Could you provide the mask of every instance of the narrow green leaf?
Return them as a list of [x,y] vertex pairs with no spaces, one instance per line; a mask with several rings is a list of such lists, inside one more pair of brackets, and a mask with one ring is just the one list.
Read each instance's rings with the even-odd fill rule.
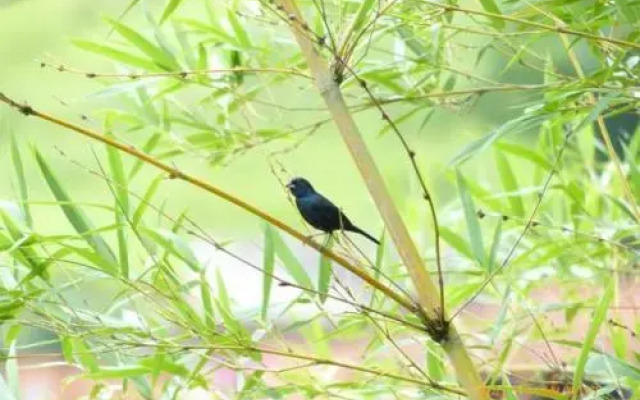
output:
[[[502,14],[500,10],[494,0],[479,0],[484,10],[489,13],[494,14],[501,16]],[[502,31],[505,25],[504,20],[494,17],[489,17],[491,23],[497,31]]]
[[61,336],[60,341],[61,347],[61,351],[64,359],[67,363],[71,364],[74,362],[73,353],[73,339],[67,336]]
[[96,373],[101,370],[97,359],[95,355],[85,343],[82,339],[78,338],[72,338],[73,344],[74,354],[76,358],[84,368],[88,369],[92,373]]
[[152,203],[152,199],[156,192],[160,184],[164,179],[164,175],[159,175],[150,183],[133,215],[132,220],[132,225],[137,228],[140,224],[145,213]]
[[360,6],[355,17],[353,21],[352,28],[353,32],[358,32],[362,27],[367,16],[371,11],[374,4],[378,3],[374,0],[365,0],[360,3]]
[[160,70],[158,66],[149,60],[139,57],[118,49],[105,45],[85,40],[75,39],[71,42],[81,49],[105,56],[115,61],[117,61],[130,66],[141,68],[148,71],[155,71]]
[[201,70],[207,69],[208,65],[208,59],[207,48],[202,44],[204,43],[198,43],[198,57],[196,63],[196,69]]
[[579,125],[575,128],[576,132],[581,130],[586,127],[591,125],[609,105],[613,99],[620,95],[615,93],[611,93],[604,96],[601,96],[598,101],[588,115],[581,121]]
[[[330,288],[331,277],[332,273],[332,263],[330,259],[324,255],[321,255],[319,264],[318,285],[318,290],[320,293],[320,302],[323,303],[325,302]],[[333,235],[330,235],[326,245],[329,249],[333,244]]]
[[154,44],[139,33],[133,29],[119,22],[112,19],[107,19],[107,21],[119,34],[153,60],[155,64],[166,70],[178,70],[179,66],[175,59],[171,54],[164,51],[161,47]]
[[[121,155],[119,151],[110,146],[106,146],[111,178],[108,182],[111,187],[114,194],[116,204],[114,208],[117,227],[117,235],[119,255],[119,263],[122,276],[128,279],[129,275],[129,257],[126,225],[129,220],[129,201],[128,184]],[[112,134],[108,133],[105,135],[113,138]],[[105,130],[109,133],[109,128]]]
[[611,371],[614,375],[615,378],[628,377],[636,381],[640,381],[640,368],[630,364],[622,359],[613,356],[609,354],[591,354],[585,368],[586,371],[593,374],[602,375],[604,371]]
[[207,271],[203,268],[200,274],[200,283],[201,297],[203,305],[203,309],[205,314],[205,322],[211,331],[215,331],[215,317],[212,299],[211,296],[211,289],[205,273]]
[[251,42],[249,37],[246,31],[243,26],[240,22],[236,13],[229,7],[227,14],[228,20],[232,28],[238,43],[242,47],[246,49],[252,47]]
[[489,336],[492,346],[500,336],[507,320],[508,311],[512,304],[513,298],[510,284],[506,288],[506,289],[502,298],[501,306],[496,319],[492,326],[491,331],[488,336]]
[[577,398],[581,387],[587,361],[591,352],[602,323],[606,318],[609,308],[610,303],[613,297],[615,287],[614,283],[615,279],[610,279],[599,302],[593,312],[590,325],[586,334],[584,340],[581,350],[575,365],[575,370],[573,378],[573,385],[572,398]]
[[273,234],[274,245],[276,254],[291,277],[300,285],[307,288],[312,288],[313,286],[311,279],[300,263],[295,257],[280,235],[274,229]]
[[18,145],[16,140],[15,135],[11,135],[11,154],[12,160],[18,181],[18,187],[21,203],[21,207],[25,217],[26,223],[29,228],[34,227],[29,205],[28,192],[28,187],[24,173],[23,164]]
[[216,278],[218,293],[217,299],[215,300],[219,313],[222,318],[226,330],[240,338],[246,336],[245,332],[240,323],[234,315],[232,311],[230,302],[224,281],[218,268],[216,271]]
[[263,263],[263,294],[261,312],[261,317],[266,322],[267,312],[269,308],[269,303],[273,280],[273,276],[275,263],[275,254],[273,234],[273,229],[269,224],[265,225],[264,236]]
[[497,253],[500,245],[502,234],[502,220],[500,219],[497,224],[495,229],[491,248],[489,257],[488,266],[488,272],[490,273],[497,267],[496,263]]
[[386,235],[383,230],[383,234],[380,240],[380,244],[376,248],[376,256],[374,264],[374,277],[379,280],[384,262],[386,250]]
[[[117,21],[121,21],[140,1],[141,0],[132,0],[118,17],[117,20]],[[109,33],[109,35],[111,34],[113,30]]]
[[7,382],[10,388],[11,393],[17,398],[20,398],[20,392],[19,371],[16,347],[16,339],[21,329],[21,325],[11,325],[8,329],[5,337],[4,348],[8,347],[7,358],[5,364],[5,373],[7,378]]
[[528,147],[515,144],[511,143],[500,142],[495,144],[495,147],[505,152],[509,153],[518,157],[529,161],[535,164],[541,168],[548,171],[554,166],[547,160],[543,157],[532,150]]
[[489,134],[466,145],[461,152],[450,161],[449,166],[459,166],[470,158],[474,156],[490,146],[494,142],[500,137],[501,131],[497,130]]
[[144,227],[140,227],[140,232],[145,234],[149,238],[160,245],[164,250],[185,262],[193,271],[198,272],[202,269],[193,252],[184,239],[174,232],[164,229],[153,229]]
[[456,166],[460,165],[472,157],[475,156],[487,148],[497,140],[506,135],[513,132],[520,132],[531,128],[540,124],[547,117],[543,115],[535,115],[525,114],[515,119],[509,120],[490,133],[472,142],[463,148],[449,163],[452,166]]
[[426,342],[426,362],[430,378],[438,381],[442,380],[445,375],[444,370],[444,364],[442,358],[438,355],[439,353],[438,346],[437,346],[430,342]]
[[200,32],[206,33],[214,36],[223,42],[228,43],[236,43],[237,41],[234,37],[230,35],[222,29],[220,29],[218,21],[213,20],[209,23],[204,23],[200,20],[185,18],[180,18],[179,21],[190,27],[194,30]]
[[410,28],[407,24],[397,24],[395,30],[400,37],[406,45],[416,56],[421,57],[425,55],[429,50],[418,38],[415,34]]
[[[232,50],[230,53],[230,68],[240,68],[243,66],[242,62],[242,53],[236,50]],[[233,80],[236,85],[241,85],[244,81],[244,72],[239,70],[233,72]]]
[[161,25],[168,19],[182,2],[182,0],[169,0],[169,1],[165,7],[165,8],[161,17],[160,22]]
[[104,271],[112,275],[117,275],[119,272],[117,261],[113,252],[102,237],[95,233],[91,233],[94,229],[80,208],[75,205],[73,201],[68,195],[40,153],[34,149],[36,159],[45,180],[54,196],[60,203],[60,207],[70,223],[74,228],[78,234],[84,237],[89,245],[93,248],[103,261],[100,265]]
[[[387,241],[385,232],[383,231],[382,237],[380,239],[380,244],[376,248],[376,256],[374,264],[374,277],[377,281],[381,278],[382,270],[384,268],[386,249],[386,241]],[[371,294],[370,305],[372,308],[376,304],[377,298],[377,291],[374,287]],[[385,297],[383,295],[380,299],[384,301]]]
[[443,240],[449,245],[457,251],[463,255],[471,259],[475,258],[473,253],[468,243],[459,235],[447,227],[441,226],[440,229],[440,235]]
[[84,375],[84,378],[89,379],[95,380],[108,379],[120,379],[136,377],[150,373],[151,371],[150,367],[135,365],[124,365],[126,366],[108,367],[102,367],[101,369],[91,373]]
[[27,229],[23,227],[9,214],[0,208],[0,216],[9,235],[12,242],[10,248],[6,250],[17,260],[23,265],[30,269],[29,276],[24,280],[26,281],[36,276],[40,277],[45,280],[49,281],[49,274],[44,263],[40,262],[41,259],[34,249],[31,245],[33,236]]
[[[504,190],[511,193],[516,193],[519,189],[517,181],[510,164],[506,157],[500,152],[496,150],[495,155],[496,166]],[[515,216],[522,218],[524,215],[524,206],[521,197],[516,194],[510,194],[507,198],[510,204],[511,212]]]
[[[107,155],[112,179],[114,183],[114,189],[116,194],[119,207],[115,208],[121,208],[125,215],[129,215],[129,204],[128,181],[124,171],[124,166],[120,151],[110,146],[106,146]],[[110,132],[105,135],[113,139],[114,137]]]
[[474,199],[480,202],[491,210],[497,212],[502,212],[506,206],[501,199],[495,197],[495,192],[488,189],[484,187],[479,183],[474,181],[466,181],[467,188],[471,194]]
[[230,300],[228,296],[227,289],[219,269],[219,267],[216,271],[216,280],[218,296],[217,299],[219,302],[220,306],[226,310],[230,311],[231,307]]
[[465,179],[462,175],[459,170],[456,170],[457,184],[460,197],[466,221],[469,238],[469,243],[475,259],[477,260],[479,264],[484,266],[486,260],[482,235],[476,212],[476,208],[467,188]]

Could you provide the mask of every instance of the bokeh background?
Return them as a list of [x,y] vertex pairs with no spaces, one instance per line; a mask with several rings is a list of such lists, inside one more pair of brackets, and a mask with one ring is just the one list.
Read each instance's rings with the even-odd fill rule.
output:
[[[41,67],[41,60],[85,71],[110,71],[113,66],[110,62],[74,47],[70,40],[79,37],[98,41],[107,39],[111,32],[103,17],[119,18],[129,1],[63,0],[0,0],[0,90],[60,117],[100,129],[100,110],[119,105],[100,82],[75,74]],[[293,150],[282,153],[283,144],[258,147],[234,158],[226,166],[213,168],[200,160],[184,157],[174,161],[180,168],[200,176],[285,221],[299,227],[303,226],[278,178],[305,176],[321,191],[341,206],[358,225],[379,236],[382,224],[355,168],[333,126],[326,125]],[[456,195],[448,163],[466,143],[483,135],[521,111],[520,105],[540,95],[536,93],[486,94],[467,105],[441,103],[436,106],[430,122],[422,127],[420,119],[404,122],[400,127],[417,152],[419,162],[429,180],[438,204],[446,205]],[[30,143],[45,154],[76,199],[89,203],[103,201],[109,194],[108,185],[90,172],[95,170],[94,152],[102,154],[103,149],[66,131],[20,115],[6,108],[0,108],[0,164],[10,165],[10,135],[19,136],[22,143]],[[166,211],[175,215],[185,210],[218,239],[235,242],[236,249],[252,257],[260,254],[263,224],[235,207],[179,182],[167,182],[157,197],[166,201]],[[429,238],[421,234],[430,222],[419,196],[407,195],[418,192],[397,139],[386,131],[375,112],[357,115],[357,121],[374,156],[411,229],[416,233],[419,243],[428,246]],[[66,384],[65,378],[74,369],[34,359],[31,364],[40,366],[32,370],[26,368],[21,382],[24,399],[73,398],[89,387],[83,383]],[[192,243],[199,256],[215,264],[225,264],[223,272],[229,291],[241,308],[259,304],[261,282],[258,275],[214,254],[204,244]],[[60,210],[44,203],[52,198],[29,153],[24,153],[31,200],[44,202],[33,209],[38,228],[48,232],[64,232],[68,225]],[[516,65],[504,70],[508,61],[496,55],[488,55],[476,66],[473,48],[457,61],[459,65],[497,81],[517,83],[540,83],[542,76]],[[464,166],[469,177],[482,182],[495,181],[493,162],[479,156]],[[308,83],[273,96],[304,104],[315,89]],[[0,201],[17,199],[16,185],[9,172],[1,172]],[[290,119],[292,125],[321,114],[279,111],[278,118]],[[145,25],[143,12],[131,12],[125,18],[126,23]],[[45,340],[48,334],[35,330],[24,337],[24,342]],[[179,11],[183,16],[198,12],[199,6],[186,1]],[[526,143],[535,140],[535,133],[524,131],[514,139]],[[318,263],[313,253],[301,247],[295,247],[314,266]],[[142,179],[132,183],[132,191],[141,192],[149,182]],[[164,4],[145,2],[143,6],[151,12],[158,12]],[[97,286],[91,295],[92,301],[101,302],[103,288]],[[515,171],[527,181],[526,167],[514,162]],[[97,210],[88,210],[97,221],[111,217]],[[587,70],[590,62],[587,52],[577,48]],[[567,63],[559,49],[556,54],[559,70]],[[286,300],[286,291],[275,291],[274,302]],[[470,38],[470,47],[482,45]],[[54,351],[58,348],[53,343],[48,350]]]

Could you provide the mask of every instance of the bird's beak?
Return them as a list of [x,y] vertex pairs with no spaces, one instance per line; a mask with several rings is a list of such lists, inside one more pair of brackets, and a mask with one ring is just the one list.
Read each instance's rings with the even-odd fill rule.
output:
[[287,184],[286,187],[290,190],[292,190],[294,185],[291,183]]

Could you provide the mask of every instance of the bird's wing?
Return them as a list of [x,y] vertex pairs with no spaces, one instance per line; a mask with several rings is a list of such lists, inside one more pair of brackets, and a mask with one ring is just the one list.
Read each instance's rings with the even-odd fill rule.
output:
[[323,215],[323,219],[329,224],[331,230],[337,230],[344,229],[349,230],[353,225],[351,222],[341,210],[333,203],[325,197],[319,194],[318,195],[319,199],[316,205],[319,213]]

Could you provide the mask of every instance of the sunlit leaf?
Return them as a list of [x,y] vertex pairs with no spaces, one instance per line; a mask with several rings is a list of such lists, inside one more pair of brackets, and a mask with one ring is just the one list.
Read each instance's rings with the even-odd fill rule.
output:
[[486,258],[485,256],[484,243],[480,226],[478,222],[477,211],[472,198],[467,188],[465,179],[462,175],[459,170],[456,171],[457,177],[458,189],[460,198],[463,208],[467,225],[470,246],[475,259],[481,265],[485,265]]
[[54,196],[60,203],[60,207],[69,222],[80,236],[84,237],[89,245],[93,248],[100,257],[102,261],[99,265],[109,274],[116,275],[120,272],[115,255],[104,239],[99,234],[93,233],[94,229],[91,223],[80,208],[76,206],[63,187],[41,154],[36,150],[34,150],[35,157],[45,180]]
[[273,228],[269,225],[265,225],[264,235],[265,239],[264,241],[263,258],[263,291],[261,313],[262,320],[266,320],[272,286],[275,263],[275,254],[273,234]]
[[582,385],[582,383],[585,371],[585,367],[595,343],[595,341],[601,326],[607,316],[609,306],[614,294],[615,286],[614,279],[609,279],[603,294],[593,312],[589,327],[586,333],[583,344],[575,364],[575,370],[573,378],[573,396],[576,397]]
[[160,24],[164,23],[174,12],[182,2],[182,0],[169,0],[164,10],[160,20]]

